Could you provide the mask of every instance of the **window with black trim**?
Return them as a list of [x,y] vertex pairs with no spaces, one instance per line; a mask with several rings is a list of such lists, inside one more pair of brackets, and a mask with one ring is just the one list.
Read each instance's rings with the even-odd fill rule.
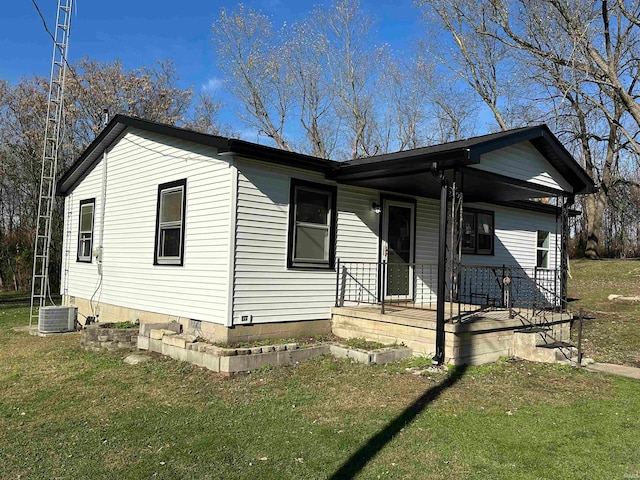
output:
[[320,268],[333,268],[335,259],[336,187],[291,179],[291,185],[289,219],[289,234],[287,267]]
[[159,185],[158,190],[155,243],[154,264],[161,265],[183,265],[185,228],[186,188],[186,179],[180,180]]
[[550,232],[546,231],[537,231],[537,257],[536,266],[539,268],[548,268],[549,262],[549,248]]
[[79,227],[78,232],[78,240],[77,261],[79,262],[92,263],[92,258],[93,234],[94,228],[94,221],[95,199],[89,199],[80,201]]
[[462,240],[462,253],[482,255],[494,255],[494,212],[468,208],[463,209]]

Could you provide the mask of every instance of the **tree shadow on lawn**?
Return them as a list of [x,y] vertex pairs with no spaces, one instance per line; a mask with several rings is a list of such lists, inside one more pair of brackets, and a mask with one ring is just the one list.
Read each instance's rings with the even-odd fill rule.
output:
[[442,392],[456,384],[462,378],[468,367],[464,365],[455,367],[446,379],[439,384],[426,391],[381,430],[373,436],[357,451],[339,467],[329,479],[333,480],[353,478],[404,428],[415,420],[415,419],[427,406],[438,398]]

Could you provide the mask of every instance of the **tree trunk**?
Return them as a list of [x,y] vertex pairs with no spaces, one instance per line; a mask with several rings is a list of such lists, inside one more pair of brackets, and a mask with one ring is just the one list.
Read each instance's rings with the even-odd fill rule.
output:
[[586,218],[586,240],[585,257],[592,259],[598,259],[601,253],[601,246],[600,242],[603,219],[606,202],[606,194],[601,190],[595,194],[586,196],[585,203],[585,210],[584,214]]

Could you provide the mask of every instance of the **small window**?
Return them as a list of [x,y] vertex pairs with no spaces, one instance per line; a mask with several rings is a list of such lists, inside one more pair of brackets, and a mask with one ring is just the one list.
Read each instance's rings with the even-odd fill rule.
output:
[[78,242],[77,261],[80,262],[91,263],[92,259],[94,221],[95,199],[89,199],[80,201],[79,231],[78,236]]
[[550,233],[546,231],[537,231],[537,261],[536,266],[539,268],[548,268],[549,262],[549,243]]
[[156,227],[155,254],[154,264],[167,265],[183,265],[186,196],[186,179],[159,185],[158,192]]
[[335,253],[335,211],[336,187],[300,181],[292,179],[291,188],[289,228],[288,267],[325,268],[333,268]]
[[462,252],[468,254],[489,255],[493,255],[494,251],[494,212],[471,209],[464,209],[463,214],[462,233]]

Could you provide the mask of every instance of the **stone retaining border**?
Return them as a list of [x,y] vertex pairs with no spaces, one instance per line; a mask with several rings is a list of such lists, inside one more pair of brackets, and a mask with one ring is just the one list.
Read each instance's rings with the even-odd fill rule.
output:
[[82,330],[81,343],[82,347],[86,350],[92,351],[117,350],[135,350],[139,333],[139,328],[110,328],[104,324],[93,324]]
[[289,365],[320,355],[332,354],[342,358],[350,358],[359,363],[372,364],[379,364],[388,363],[411,356],[411,350],[405,347],[397,348],[382,349],[370,352],[362,350],[348,348],[338,344],[324,343],[302,348],[296,343],[281,344],[247,348],[225,348],[198,341],[193,335],[178,334],[171,330],[163,328],[145,330],[146,335],[137,335],[137,347],[142,350],[157,352],[175,359],[188,362],[228,376],[255,370],[266,365],[277,367]]

